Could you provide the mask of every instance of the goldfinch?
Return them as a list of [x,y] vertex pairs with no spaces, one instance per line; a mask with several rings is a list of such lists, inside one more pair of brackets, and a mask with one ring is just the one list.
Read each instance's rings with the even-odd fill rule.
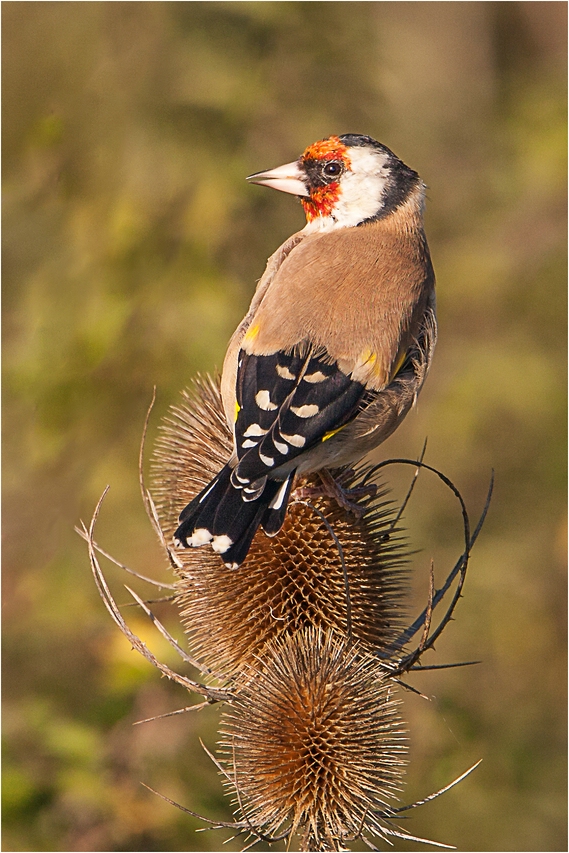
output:
[[231,338],[223,366],[221,389],[225,414],[234,436],[234,452],[225,466],[201,493],[182,510],[174,539],[178,547],[196,547],[208,544],[234,569],[244,561],[259,526],[269,537],[277,534],[283,523],[296,476],[351,464],[385,440],[401,422],[416,399],[429,367],[436,338],[434,274],[423,226],[425,186],[417,173],[400,161],[390,149],[368,136],[350,134],[330,137],[310,145],[297,161],[248,177],[250,182],[299,196],[308,222],[270,257],[246,315]]

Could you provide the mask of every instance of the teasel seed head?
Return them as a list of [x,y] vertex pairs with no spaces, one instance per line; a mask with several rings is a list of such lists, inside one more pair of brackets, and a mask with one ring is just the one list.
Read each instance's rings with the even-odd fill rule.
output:
[[[217,672],[233,676],[261,650],[266,642],[309,625],[353,636],[373,652],[381,654],[400,632],[404,616],[403,601],[407,581],[405,544],[394,526],[395,511],[392,503],[384,500],[385,493],[356,498],[362,510],[361,518],[340,506],[335,498],[321,493],[311,498],[310,491],[320,484],[317,474],[298,483],[282,530],[271,539],[258,530],[245,563],[237,570],[228,569],[220,557],[208,547],[178,550],[179,602],[193,654]],[[196,380],[191,393],[185,392],[182,405],[174,408],[164,425],[154,456],[154,495],[160,522],[167,541],[171,540],[180,510],[207,484],[231,455],[232,437],[224,417],[218,383],[204,378]],[[365,476],[364,468],[358,473],[341,471],[343,488],[358,488]]]
[[307,627],[293,634],[271,641],[254,667],[246,667],[234,688],[236,697],[224,713],[220,726],[222,764],[226,773],[226,782],[235,788],[237,805],[254,831],[274,836],[287,831],[300,836],[300,850],[341,850],[349,840],[364,835],[383,835],[382,823],[392,815],[388,803],[400,789],[406,761],[406,741],[392,682],[386,681],[380,663],[360,647],[329,630]]

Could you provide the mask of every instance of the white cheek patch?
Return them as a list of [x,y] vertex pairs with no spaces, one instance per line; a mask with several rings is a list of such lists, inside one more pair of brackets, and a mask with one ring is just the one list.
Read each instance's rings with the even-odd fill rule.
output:
[[344,175],[342,180],[340,198],[334,212],[339,224],[354,225],[379,213],[383,206],[389,180],[389,170],[387,166],[387,159],[385,155],[365,148],[355,148],[350,152],[352,159],[352,170]]
[[352,167],[342,175],[340,182],[340,195],[331,215],[326,217],[316,217],[302,230],[309,233],[334,230],[343,227],[352,227],[378,214],[383,208],[390,176],[388,155],[380,151],[362,147],[350,146],[349,153]]

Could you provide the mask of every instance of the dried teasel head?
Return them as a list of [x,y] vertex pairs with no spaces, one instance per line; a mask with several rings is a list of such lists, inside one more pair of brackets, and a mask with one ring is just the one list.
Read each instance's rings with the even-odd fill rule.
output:
[[[169,552],[179,576],[177,599],[183,605],[194,656],[187,655],[134,591],[133,598],[184,659],[206,677],[227,678],[226,684],[211,687],[177,673],[158,660],[128,626],[108,587],[97,558],[99,553],[127,569],[98,546],[93,536],[105,490],[89,525],[78,530],[88,542],[93,575],[109,613],[131,644],[167,677],[205,698],[192,709],[223,701],[221,761],[213,759],[234,791],[241,818],[231,823],[202,820],[267,842],[297,836],[301,850],[343,850],[350,839],[360,838],[373,850],[373,835],[389,843],[390,837],[446,846],[407,834],[393,823],[397,816],[437,797],[469,775],[474,766],[445,787],[422,800],[397,808],[388,804],[399,789],[405,765],[405,738],[394,697],[395,679],[419,667],[420,658],[433,645],[451,619],[463,587],[469,556],[488,510],[493,483],[479,521],[472,531],[462,496],[445,475],[421,461],[389,460],[369,470],[334,472],[344,488],[365,487],[379,467],[401,462],[429,470],[445,483],[460,503],[464,533],[464,550],[442,586],[436,591],[432,568],[428,602],[422,614],[402,630],[406,554],[397,530],[398,514],[376,494],[351,493],[362,510],[361,516],[347,512],[323,493],[305,493],[316,480],[299,483],[281,533],[269,540],[260,531],[241,570],[229,571],[220,557],[207,548]],[[218,383],[201,378],[167,420],[154,457],[155,505],[141,480],[143,498],[156,531],[171,540],[179,512],[228,460],[233,442],[223,414]],[[433,614],[455,584],[449,606],[434,628]],[[411,652],[405,649],[418,633],[421,639]],[[160,794],[184,812],[196,813]]]
[[[337,500],[324,494],[310,495],[319,482],[318,476],[300,481],[291,501],[283,529],[270,539],[259,530],[244,564],[236,571],[227,568],[220,557],[209,548],[178,550],[179,600],[193,653],[217,672],[231,677],[249,663],[268,641],[310,625],[352,636],[380,655],[400,633],[404,616],[403,602],[406,585],[407,552],[396,527],[393,503],[384,500],[385,495],[361,488],[367,471],[339,471],[343,488],[351,490],[362,511],[361,517],[339,506]],[[231,455],[232,438],[224,417],[218,384],[209,379],[198,379],[190,393],[184,393],[183,405],[173,408],[166,421],[154,455],[154,495],[161,526],[167,541],[171,540],[180,510],[205,486]]]
[[392,682],[386,681],[376,659],[334,632],[307,628],[271,642],[254,668],[248,667],[236,683],[233,701],[223,715],[220,728],[222,763],[227,781],[237,793],[237,804],[244,818],[257,836],[300,835],[300,850],[341,850],[351,838],[384,835],[393,811],[389,807],[400,787],[405,766],[406,744]]

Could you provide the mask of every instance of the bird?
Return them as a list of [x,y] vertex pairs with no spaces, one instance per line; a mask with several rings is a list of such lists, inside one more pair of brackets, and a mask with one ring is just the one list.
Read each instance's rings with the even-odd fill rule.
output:
[[222,369],[221,390],[224,413],[233,436],[233,451],[228,463],[180,513],[173,543],[180,549],[209,545],[230,569],[242,566],[258,528],[272,538],[283,525],[296,478],[319,471],[324,483],[333,479],[329,472],[355,463],[390,436],[414,404],[429,369],[437,335],[434,272],[423,224],[426,187],[416,171],[405,165],[387,146],[364,134],[333,135],[309,145],[296,161],[247,177],[251,183],[289,193],[301,200],[307,224],[283,243],[269,259],[246,314],[229,342]]

